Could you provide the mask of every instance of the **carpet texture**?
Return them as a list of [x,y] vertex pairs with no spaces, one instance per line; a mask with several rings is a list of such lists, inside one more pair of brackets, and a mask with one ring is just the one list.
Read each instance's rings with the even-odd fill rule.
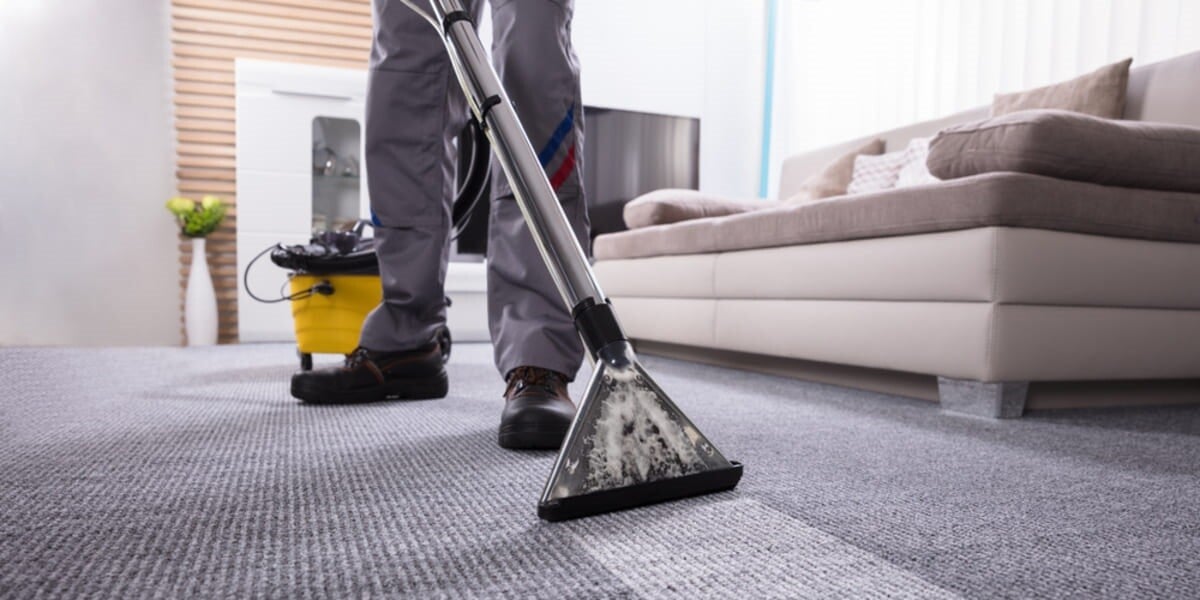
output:
[[0,349],[0,597],[314,597],[713,598],[1197,597],[1200,586],[1200,410],[1177,408],[1047,413],[1009,422],[946,416],[929,403],[649,357],[651,373],[727,456],[746,463],[746,476],[732,492],[559,524],[542,523],[534,507],[554,457],[550,452],[509,452],[495,445],[501,388],[486,346],[462,344],[450,364],[451,395],[443,400],[350,407],[302,407],[287,395],[288,378],[297,362],[288,345],[251,345],[197,349]]

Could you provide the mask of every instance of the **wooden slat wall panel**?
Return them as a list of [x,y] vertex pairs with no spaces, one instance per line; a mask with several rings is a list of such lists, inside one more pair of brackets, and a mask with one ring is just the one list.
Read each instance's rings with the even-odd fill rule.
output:
[[240,0],[175,0],[175,7],[181,7],[217,10],[229,14],[263,15],[270,17],[284,17],[303,20],[307,22],[321,22],[335,24],[355,25],[369,27],[371,23],[369,13],[347,13],[328,9],[327,5],[317,10],[300,8],[295,2],[278,5],[266,2],[244,2]]
[[[187,196],[218,195],[232,205],[223,227],[208,238],[208,260],[217,292],[220,343],[237,341],[237,288],[240,280],[236,265],[235,234],[236,230],[235,115],[234,58],[244,57],[327,66],[365,68],[371,39],[370,0],[172,0],[171,32],[175,114],[178,194]],[[179,247],[180,306],[191,262],[191,244],[181,236]]]

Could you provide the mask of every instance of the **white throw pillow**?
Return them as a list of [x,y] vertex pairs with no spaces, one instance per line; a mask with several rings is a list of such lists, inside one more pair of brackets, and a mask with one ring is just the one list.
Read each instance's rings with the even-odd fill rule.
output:
[[926,163],[929,153],[929,145],[931,138],[913,138],[904,151],[905,155],[904,163],[898,174],[894,188],[901,188],[934,183],[941,181],[930,173]]
[[855,158],[852,179],[847,189],[847,194],[856,194],[884,190],[894,187],[900,170],[903,166],[906,156],[906,150],[878,155],[860,155]]

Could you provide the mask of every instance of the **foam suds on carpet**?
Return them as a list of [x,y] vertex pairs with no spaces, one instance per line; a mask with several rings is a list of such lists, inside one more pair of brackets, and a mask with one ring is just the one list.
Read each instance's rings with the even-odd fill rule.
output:
[[[1007,422],[948,416],[929,403],[646,356],[647,367],[659,384],[726,456],[747,465],[741,485],[730,492],[559,524],[539,522],[534,508],[554,458],[551,452],[510,452],[495,445],[503,389],[486,346],[458,344],[450,367],[451,394],[442,400],[346,407],[303,407],[288,396],[288,379],[297,362],[291,346],[271,344],[191,349],[0,349],[0,597],[332,597],[361,596],[565,598],[765,597],[1195,597],[1200,581],[1200,409],[1187,407],[1046,413]],[[571,387],[581,394],[585,376]]]

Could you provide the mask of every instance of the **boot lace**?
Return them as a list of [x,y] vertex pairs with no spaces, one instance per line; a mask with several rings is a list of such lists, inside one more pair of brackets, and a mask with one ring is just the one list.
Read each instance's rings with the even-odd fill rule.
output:
[[371,360],[370,353],[366,348],[359,347],[346,356],[343,369],[354,370]]

